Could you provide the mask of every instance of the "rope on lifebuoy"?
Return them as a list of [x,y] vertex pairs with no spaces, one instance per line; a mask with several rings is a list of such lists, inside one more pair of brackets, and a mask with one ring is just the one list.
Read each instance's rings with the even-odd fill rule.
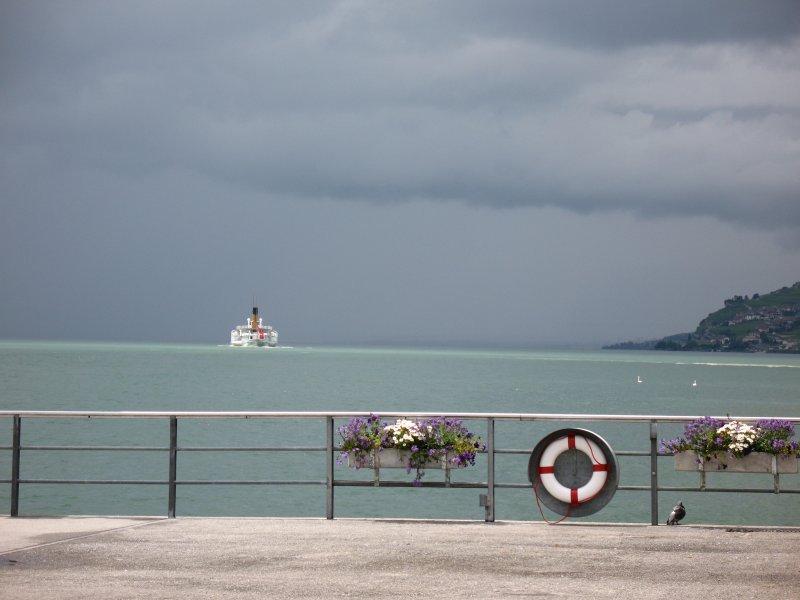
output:
[[[534,488],[537,504],[544,520],[550,524],[559,523],[568,517],[573,507],[596,498],[602,491],[608,479],[608,473],[611,468],[602,450],[594,441],[582,435],[571,432],[564,436],[558,438],[549,444],[542,453],[536,471],[538,476]],[[582,452],[590,458],[592,465],[592,475],[588,482],[579,488],[568,488],[560,483],[555,476],[555,463],[557,458],[566,451],[575,449]],[[540,482],[552,497],[567,504],[567,514],[557,521],[553,522],[548,521],[544,516],[539,499],[538,487]]]
[[549,521],[545,515],[541,506],[541,503],[539,499],[538,488],[540,482],[541,481],[537,480],[533,487],[535,498],[541,515],[543,519],[547,524],[552,525],[560,523],[569,517],[571,511],[572,505],[568,505],[566,514],[562,516],[562,518],[556,521]]

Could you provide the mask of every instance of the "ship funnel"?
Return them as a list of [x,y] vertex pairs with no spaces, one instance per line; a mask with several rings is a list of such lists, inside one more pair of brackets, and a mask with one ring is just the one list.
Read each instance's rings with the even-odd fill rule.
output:
[[258,307],[254,305],[253,309],[252,316],[251,328],[256,329],[258,326]]

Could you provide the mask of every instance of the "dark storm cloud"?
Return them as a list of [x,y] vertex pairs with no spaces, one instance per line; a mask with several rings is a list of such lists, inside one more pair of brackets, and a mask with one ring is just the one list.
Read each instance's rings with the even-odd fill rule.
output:
[[267,194],[390,202],[409,199],[456,200],[487,206],[558,206],[578,211],[629,210],[641,215],[704,215],[769,228],[800,224],[800,153],[796,141],[800,135],[800,6],[795,2],[719,2],[292,3],[135,3],[6,3],[3,22],[4,135],[16,151],[4,161],[7,169],[54,170],[87,167],[133,177],[151,176],[174,169],[204,173]]
[[[0,335],[27,337],[38,315],[58,309],[45,336],[138,339],[216,339],[241,319],[252,294],[267,296],[265,309],[289,339],[360,340],[564,340],[667,334],[695,326],[697,318],[734,293],[765,292],[795,281],[800,231],[800,7],[798,2],[605,2],[545,1],[139,2],[18,2],[0,4]],[[202,328],[174,327],[177,312]],[[131,318],[122,331],[115,328],[121,315]],[[683,302],[668,300],[678,286]],[[594,307],[585,309],[587,289]]]
[[787,39],[797,34],[800,8],[793,0],[774,1],[768,4],[743,0],[722,0],[699,2],[692,0],[616,0],[601,2],[588,2],[581,0],[555,0],[544,2],[517,1],[511,2],[490,3],[481,1],[441,5],[439,16],[460,24],[464,31],[473,31],[476,26],[490,35],[504,36],[515,35],[525,38],[534,37],[568,45],[615,48],[670,43],[742,42]]

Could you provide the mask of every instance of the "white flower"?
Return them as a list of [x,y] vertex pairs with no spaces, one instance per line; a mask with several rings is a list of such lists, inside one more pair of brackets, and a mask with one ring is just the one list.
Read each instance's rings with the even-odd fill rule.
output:
[[756,436],[756,432],[754,428],[746,424],[735,421],[731,421],[717,430],[717,433],[728,436],[731,440],[729,445],[729,449],[735,452],[741,452],[745,450],[755,442]]

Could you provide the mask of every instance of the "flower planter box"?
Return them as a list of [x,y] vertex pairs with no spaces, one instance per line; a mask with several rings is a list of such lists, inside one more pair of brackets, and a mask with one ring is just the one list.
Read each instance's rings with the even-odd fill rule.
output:
[[[410,466],[411,452],[407,450],[400,450],[392,448],[385,448],[379,451],[372,450],[367,459],[359,466],[374,470],[374,485],[378,486],[380,482],[380,475],[381,469],[395,469],[400,468],[410,471],[416,470],[416,466]],[[435,469],[441,469],[444,473],[444,481],[446,486],[450,486],[451,478],[451,469],[464,468],[466,464],[455,465],[448,459],[452,458],[448,455],[446,459],[436,458],[429,458],[421,468],[426,470]],[[348,457],[348,466],[355,468],[356,464],[352,457]]]
[[[407,450],[401,450],[393,448],[385,448],[379,451],[371,451],[367,460],[361,467],[373,469],[390,468],[404,468],[402,469],[414,468],[409,465],[411,458],[411,452]],[[448,460],[432,458],[425,462],[424,468],[429,468],[434,467],[448,470],[452,468],[461,468],[465,465],[453,465],[448,456]],[[349,456],[348,461],[348,466],[355,466],[353,459]]]
[[766,453],[756,452],[741,457],[737,457],[730,454],[718,454],[708,458],[701,458],[692,451],[677,452],[674,456],[674,470],[679,471],[751,473],[765,473],[769,474],[798,473],[798,461],[796,456],[790,455],[774,455]]
[[[342,440],[340,447],[340,460],[347,456],[349,467],[374,469],[375,485],[379,484],[381,468],[402,468],[409,472],[414,471],[414,485],[420,485],[420,481],[427,469],[441,469],[445,476],[445,484],[449,486],[451,469],[475,465],[476,454],[486,449],[481,440],[461,424],[461,420],[445,417],[437,417],[416,421],[400,417],[392,425],[380,421],[377,415],[371,413],[368,418],[357,416],[352,418],[349,423],[338,430]],[[448,456],[432,458],[427,454],[429,447],[440,453],[448,451]],[[421,448],[419,452],[413,453],[409,450],[399,450],[399,448]],[[415,460],[425,460],[424,464],[410,464]],[[455,457],[459,457],[458,464],[451,462]]]

